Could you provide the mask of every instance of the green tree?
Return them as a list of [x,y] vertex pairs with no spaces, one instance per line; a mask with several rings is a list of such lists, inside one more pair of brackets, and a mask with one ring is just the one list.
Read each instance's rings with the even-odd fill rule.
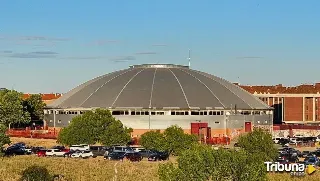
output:
[[42,96],[39,94],[32,94],[31,96],[24,101],[24,106],[29,113],[31,117],[31,120],[42,120],[44,117],[44,112],[43,110],[46,105],[42,100]]
[[185,134],[182,128],[181,128],[176,125],[168,127],[162,134],[159,130],[155,131],[150,131],[143,134],[140,139],[140,144],[147,149],[155,149],[161,151],[168,151],[170,154],[179,155],[183,150],[188,149],[194,144],[197,143],[198,138],[194,135]]
[[252,131],[252,132],[245,134],[241,135],[238,139],[238,143],[240,147],[247,151],[249,153],[253,155],[251,156],[257,158],[255,159],[260,159],[264,161],[273,160],[278,156],[278,151],[275,147],[272,139],[272,135],[268,132],[262,129],[258,128],[257,128]]
[[155,131],[149,131],[141,135],[141,137],[139,141],[142,146],[147,149],[153,149],[161,151],[165,151],[166,149],[166,141],[164,135],[159,131],[161,130],[157,130]]
[[205,145],[195,145],[189,149],[182,152],[177,161],[177,164],[170,163],[160,164],[158,172],[160,180],[167,181],[189,180],[194,181],[201,181],[214,180],[218,181],[229,180],[233,180],[238,181],[242,180],[251,181],[259,181],[266,180],[266,176],[265,165],[261,162],[257,162],[251,158],[250,154],[243,150],[238,151],[234,150],[223,150],[225,149],[214,150],[210,147]]
[[27,123],[30,122],[30,114],[24,110],[23,104],[22,93],[13,90],[9,90],[5,89],[6,90],[0,90],[0,123],[5,124],[5,125],[10,127],[11,124]]
[[193,145],[191,144],[197,143],[198,140],[196,136],[194,135],[185,134],[182,128],[176,125],[168,127],[164,132],[164,136],[166,141],[166,147],[169,152],[175,155],[179,155],[183,150],[188,149]]
[[112,115],[110,111],[102,109],[97,109],[94,111],[88,111],[83,114],[73,118],[70,125],[60,131],[58,137],[58,142],[64,144],[68,145],[77,144],[84,144],[82,143],[90,144],[94,144],[98,142],[105,144],[106,146],[110,146],[113,144],[127,144],[131,138],[130,134],[133,130],[125,127],[120,121],[115,119]]
[[11,144],[9,143],[11,142],[9,137],[5,134],[7,129],[7,127],[5,125],[1,124],[0,125],[0,155],[2,154],[3,150],[3,146],[7,144]]

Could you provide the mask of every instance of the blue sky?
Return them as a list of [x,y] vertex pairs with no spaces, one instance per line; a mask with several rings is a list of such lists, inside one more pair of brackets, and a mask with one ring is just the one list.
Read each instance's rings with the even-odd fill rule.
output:
[[66,1],[58,0],[53,1],[37,0],[28,1],[8,0],[2,0],[0,8],[0,87],[13,88],[20,91],[34,93],[65,92],[80,84],[97,76],[117,70],[126,68],[131,64],[154,63],[164,63],[187,64],[188,48],[192,50],[192,59],[191,68],[207,72],[221,77],[233,82],[239,82],[243,84],[275,84],[282,83],[289,86],[319,81],[320,51],[320,23],[320,1],[310,0],[305,2],[288,0],[270,0],[266,1],[258,0],[233,1],[227,0],[209,0],[197,1],[187,0],[163,1],[141,0],[108,0],[78,1],[70,0]]

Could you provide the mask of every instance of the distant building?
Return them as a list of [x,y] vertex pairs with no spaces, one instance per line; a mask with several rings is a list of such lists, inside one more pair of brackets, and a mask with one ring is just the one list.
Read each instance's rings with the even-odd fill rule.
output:
[[[56,93],[52,93],[48,94],[41,94],[42,98],[42,100],[45,102],[43,103],[49,104],[53,101],[57,99],[63,95],[64,94]],[[32,94],[24,94],[23,97],[23,99],[25,99],[29,98]]]
[[317,83],[313,85],[301,85],[293,87],[286,87],[280,84],[273,86],[247,86],[241,85],[241,87],[259,98],[270,106],[274,107],[274,123],[303,124],[320,124],[320,111],[318,108],[320,104],[320,83]]
[[126,126],[133,128],[133,136],[138,136],[149,130],[163,130],[172,125],[177,125],[183,128],[186,133],[203,134],[207,137],[227,135],[231,137],[237,136],[241,132],[247,132],[251,131],[253,127],[262,127],[270,130],[272,127],[272,108],[240,87],[235,85],[228,81],[216,76],[195,70],[191,69],[187,66],[167,64],[145,64],[130,66],[129,68],[103,75],[78,86],[50,104],[45,111],[45,120],[48,127],[58,129],[69,125],[73,117],[83,114],[86,111],[101,108],[109,109],[114,117],[118,119]]

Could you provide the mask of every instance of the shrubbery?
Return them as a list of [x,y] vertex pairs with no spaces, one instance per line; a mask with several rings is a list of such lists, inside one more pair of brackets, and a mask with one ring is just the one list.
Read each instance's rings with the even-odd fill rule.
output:
[[140,144],[147,149],[155,149],[161,151],[167,151],[171,154],[177,155],[181,154],[182,151],[188,149],[195,143],[197,143],[198,138],[194,135],[185,134],[182,128],[181,128],[177,126],[171,126],[164,131],[164,133],[162,133],[158,130],[159,131],[150,131],[143,134],[140,139]]
[[22,178],[21,176],[20,181],[52,181],[53,179],[53,177],[49,172],[46,167],[34,165],[25,169],[22,173]]
[[98,142],[103,144],[107,146],[110,146],[114,144],[127,144],[131,139],[130,133],[132,132],[132,128],[126,128],[120,121],[115,119],[112,115],[110,111],[102,109],[98,109],[94,111],[88,111],[81,115],[73,118],[69,126],[63,129],[59,133],[58,138],[58,142],[66,145],[79,144],[94,144]]
[[[189,149],[183,150],[177,160],[177,164],[172,163],[160,164],[158,172],[161,181],[178,181],[183,180],[198,181],[215,180],[219,181],[223,180],[248,181],[260,181],[268,179],[264,161],[273,159],[277,155],[277,151],[273,144],[271,135],[268,133],[260,129],[255,129],[253,132],[240,136],[239,140],[239,144],[242,148],[238,150],[233,149],[227,150],[223,149],[213,150],[210,146],[195,144]],[[173,145],[178,144],[179,140]]]

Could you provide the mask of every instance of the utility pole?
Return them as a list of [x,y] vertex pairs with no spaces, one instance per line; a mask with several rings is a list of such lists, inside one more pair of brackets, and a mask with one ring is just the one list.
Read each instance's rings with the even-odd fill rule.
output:
[[191,50],[189,49],[188,63],[189,69],[191,65]]

